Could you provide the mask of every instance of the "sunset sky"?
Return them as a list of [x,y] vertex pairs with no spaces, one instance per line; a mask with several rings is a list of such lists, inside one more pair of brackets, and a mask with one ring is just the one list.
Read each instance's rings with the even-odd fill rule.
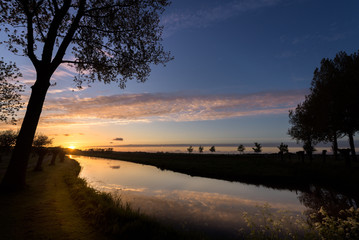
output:
[[[164,26],[163,45],[175,58],[165,66],[153,66],[151,75],[146,83],[128,82],[126,89],[120,89],[116,84],[106,85],[97,82],[78,91],[73,80],[74,70],[65,65],[59,68],[51,80],[57,85],[50,87],[42,114],[38,131],[54,138],[54,145],[71,146],[82,148],[101,146],[156,144],[234,144],[259,142],[266,143],[295,142],[286,134],[289,127],[288,118],[288,110],[293,108],[303,100],[309,89],[314,70],[318,67],[322,58],[333,58],[338,51],[345,51],[349,54],[359,50],[359,1],[355,0],[218,0],[174,0],[162,17],[162,22]],[[0,52],[5,61],[16,61],[24,76],[22,80],[27,85],[23,100],[27,101],[35,76],[33,67],[27,58],[14,56],[1,45]],[[1,124],[1,130],[21,127]],[[0,31],[2,40],[5,34]],[[23,117],[23,110],[18,116]]]

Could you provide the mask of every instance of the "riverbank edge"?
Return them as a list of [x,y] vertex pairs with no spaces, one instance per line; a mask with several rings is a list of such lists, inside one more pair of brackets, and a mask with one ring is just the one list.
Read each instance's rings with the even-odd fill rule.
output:
[[88,220],[89,224],[104,234],[110,239],[189,239],[210,239],[202,233],[196,232],[181,232],[170,226],[166,226],[155,219],[147,215],[142,213],[138,210],[134,210],[129,203],[122,202],[121,199],[116,199],[109,193],[101,192],[89,186],[86,180],[78,177],[81,168],[78,162],[74,158],[75,166],[70,173],[65,175],[64,180],[68,187],[72,198],[83,217]]
[[169,170],[194,176],[205,177],[230,181],[236,181],[249,184],[260,185],[271,188],[278,189],[284,189],[297,191],[309,191],[313,185],[322,187],[353,197],[358,198],[357,185],[359,181],[359,163],[354,161],[350,167],[346,167],[344,161],[336,161],[329,155],[324,163],[320,155],[315,155],[313,161],[306,160],[305,162],[300,161],[294,155],[290,158],[286,157],[283,161],[277,154],[249,154],[245,155],[199,154],[159,153],[131,152],[102,152],[74,151],[69,153],[70,154],[104,158],[116,160],[122,160],[141,164],[154,166],[162,170]]

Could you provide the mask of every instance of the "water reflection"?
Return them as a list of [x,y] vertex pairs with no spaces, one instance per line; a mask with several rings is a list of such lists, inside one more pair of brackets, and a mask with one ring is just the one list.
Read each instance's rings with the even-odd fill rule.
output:
[[[331,190],[321,188],[314,185],[310,187],[309,191],[305,192],[301,192],[298,198],[302,204],[306,207],[305,214],[309,217],[312,213],[316,213],[322,208],[327,212],[329,216],[333,216],[338,217],[341,210],[348,209],[352,207],[356,210],[359,202],[357,197],[349,197],[334,191],[329,191]],[[314,219],[318,221],[320,219]]]
[[258,211],[257,206],[262,206],[268,203],[271,207],[271,211],[286,210],[294,215],[300,214],[305,209],[298,199],[297,193],[285,190],[276,190],[263,187],[200,177],[195,177],[170,171],[162,171],[152,166],[143,165],[122,161],[80,156],[73,157],[83,166],[80,176],[86,179],[94,187],[102,191],[112,192],[115,196],[119,196],[125,201],[130,202],[132,207],[137,208],[146,213],[168,222],[180,222],[183,228],[190,228],[194,227],[216,232],[226,233],[232,235],[237,234],[239,229],[245,225],[241,214],[245,211],[251,214]]

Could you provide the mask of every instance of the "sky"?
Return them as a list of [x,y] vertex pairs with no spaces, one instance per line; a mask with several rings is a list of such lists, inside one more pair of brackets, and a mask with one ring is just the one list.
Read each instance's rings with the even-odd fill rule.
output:
[[[139,83],[135,80],[128,82],[125,89],[120,88],[115,84],[95,83],[78,91],[73,80],[76,71],[63,64],[55,73],[51,81],[56,84],[49,89],[43,110],[38,131],[51,137],[55,146],[86,148],[99,146],[189,144],[244,144],[256,142],[267,144],[291,143],[295,142],[287,133],[289,126],[288,111],[302,101],[308,92],[315,68],[320,66],[321,58],[334,58],[339,51],[345,51],[349,54],[359,50],[359,1],[355,0],[339,1],[327,0],[173,0],[162,16],[161,23],[164,27],[163,40],[162,44],[166,50],[170,52],[175,59],[164,65],[152,66],[151,75],[145,83]],[[23,73],[22,81],[27,85],[22,101],[27,102],[35,76],[35,72],[28,58],[15,56],[7,51],[4,46],[0,46],[1,57],[8,61],[15,61]],[[24,110],[19,113],[20,123],[15,126],[0,124],[0,130],[19,129]],[[0,32],[2,40],[4,35]]]

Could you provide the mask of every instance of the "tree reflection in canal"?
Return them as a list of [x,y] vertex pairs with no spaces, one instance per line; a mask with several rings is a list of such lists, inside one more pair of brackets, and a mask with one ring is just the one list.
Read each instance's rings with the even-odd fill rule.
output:
[[308,217],[311,214],[316,213],[322,208],[327,212],[329,216],[338,217],[341,210],[348,209],[352,208],[357,209],[359,201],[357,197],[349,197],[337,192],[336,192],[316,186],[312,185],[308,192],[301,192],[298,198],[301,203],[306,207],[305,213]]

